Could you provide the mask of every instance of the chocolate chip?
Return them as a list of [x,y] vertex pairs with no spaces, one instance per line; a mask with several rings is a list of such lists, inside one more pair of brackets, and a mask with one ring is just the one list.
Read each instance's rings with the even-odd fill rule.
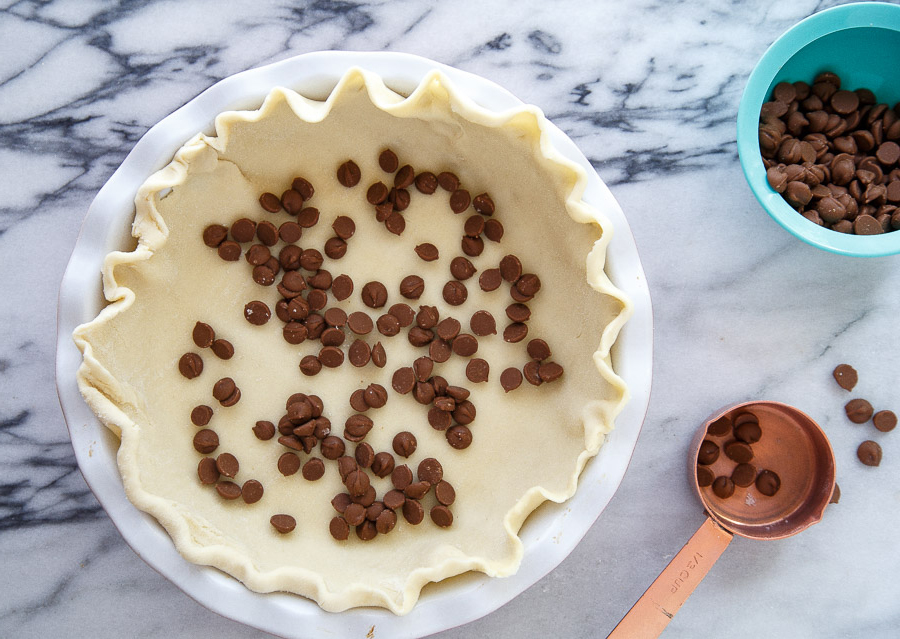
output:
[[501,385],[505,392],[509,392],[518,388],[522,382],[522,373],[517,368],[511,367],[506,369],[501,373],[500,380]]
[[334,435],[330,435],[321,440],[320,447],[322,454],[326,459],[335,460],[344,455],[345,449],[345,445],[342,439]]
[[480,237],[476,238],[467,236],[463,236],[461,243],[461,249],[466,255],[473,256],[477,256],[481,255],[484,249],[484,242]]
[[470,357],[476,353],[478,349],[478,344],[477,340],[474,336],[467,334],[461,334],[452,341],[452,348],[453,352],[462,357]]
[[385,451],[383,451],[374,455],[371,462],[371,468],[373,473],[379,478],[383,478],[391,474],[394,469],[395,464],[393,455]]
[[712,488],[715,495],[722,499],[726,499],[734,495],[735,485],[731,478],[724,476],[719,476],[712,482]]
[[268,221],[262,221],[257,224],[256,231],[256,235],[260,242],[266,247],[273,247],[278,241],[278,231],[273,223]]
[[344,513],[344,518],[348,524],[356,526],[361,525],[365,521],[366,509],[365,507],[358,503],[349,504]]
[[529,356],[533,359],[538,361],[542,361],[551,357],[552,353],[547,342],[541,339],[533,339],[529,341],[526,349]]
[[718,445],[714,442],[709,440],[704,440],[701,444],[699,450],[697,462],[702,465],[710,465],[718,459],[720,452]]
[[860,444],[857,451],[857,455],[861,462],[868,466],[879,466],[882,458],[882,450],[879,444],[871,440],[867,440]]
[[329,532],[335,540],[344,541],[348,539],[349,535],[349,525],[341,516],[335,516],[329,523]]
[[417,500],[423,498],[429,491],[431,487],[430,483],[426,481],[418,481],[410,484],[404,491],[405,496],[409,499],[413,499]]
[[223,360],[229,360],[234,354],[234,347],[229,341],[220,338],[215,340],[212,344],[211,347],[212,352],[219,358]]
[[364,341],[357,339],[351,345],[348,351],[348,358],[351,364],[356,367],[364,367],[370,360],[371,354],[369,346]]
[[471,445],[473,437],[470,430],[464,425],[458,424],[447,429],[445,433],[447,441],[452,448],[459,450],[464,449]]
[[457,400],[457,405],[452,414],[452,415],[456,422],[461,425],[467,425],[474,421],[476,414],[476,410],[474,404],[468,400]]
[[477,270],[470,260],[462,256],[458,256],[451,261],[450,268],[451,275],[458,280],[468,280]]
[[845,404],[845,411],[848,418],[851,422],[859,424],[865,423],[872,417],[874,410],[870,403],[864,399],[853,399]]
[[302,358],[300,362],[299,367],[302,373],[307,376],[313,376],[319,373],[322,367],[321,363],[315,355],[307,355]]
[[388,173],[393,173],[397,170],[399,163],[397,155],[391,149],[385,149],[380,154],[378,160],[382,170]]
[[474,383],[487,382],[489,377],[489,365],[487,361],[479,358],[475,358],[468,363],[466,369],[466,375],[468,379]]
[[841,495],[841,491],[839,485],[835,483],[829,503],[837,504],[840,500]]
[[701,466],[697,465],[696,469],[698,486],[702,487],[711,486],[715,479],[715,475],[711,469],[706,466]]
[[471,200],[469,192],[464,189],[456,189],[451,195],[449,200],[451,209],[455,214],[459,214],[465,211],[469,207]]
[[444,285],[442,293],[443,298],[449,305],[456,306],[463,304],[467,298],[467,290],[464,284],[458,281],[451,280]]
[[227,229],[225,226],[218,224],[212,224],[205,228],[202,235],[204,244],[211,248],[216,248],[226,240],[227,236]]
[[407,209],[411,201],[411,197],[409,191],[404,188],[394,188],[390,190],[388,198],[396,212],[401,212]]
[[426,172],[419,173],[415,178],[415,184],[418,191],[429,196],[434,193],[438,186],[438,182],[437,178],[433,173],[425,171]]
[[710,424],[707,430],[708,435],[715,436],[723,436],[731,432],[732,426],[730,419],[726,416],[722,416]]
[[755,482],[757,471],[756,467],[751,464],[745,463],[736,465],[730,477],[736,486],[747,487]]
[[394,211],[387,216],[384,223],[388,231],[398,236],[402,234],[405,229],[405,220],[402,215]]
[[375,220],[384,224],[394,211],[393,204],[389,201],[375,206]]
[[423,294],[425,285],[423,279],[417,275],[409,275],[401,281],[399,289],[400,293],[404,298],[411,299],[417,299]]
[[438,527],[448,527],[452,525],[453,521],[453,516],[451,511],[444,505],[438,504],[431,509],[430,514],[432,520]]
[[439,321],[439,313],[435,306],[420,306],[419,310],[416,316],[416,322],[417,326],[423,329],[430,329],[435,327]]
[[359,167],[352,160],[348,160],[339,166],[337,173],[338,182],[342,185],[349,188],[355,186],[360,181],[361,175]]
[[368,188],[366,196],[368,202],[373,205],[381,204],[387,200],[389,193],[389,188],[384,183],[379,181],[374,183]]
[[196,433],[193,439],[193,446],[200,454],[209,454],[215,451],[219,444],[219,440],[217,434],[212,429],[202,429]]
[[344,481],[344,483],[351,497],[356,496],[364,496],[370,487],[370,479],[364,470],[358,468],[349,473]]
[[432,403],[435,397],[435,391],[433,385],[425,382],[417,382],[414,388],[413,393],[414,399],[419,403],[423,405],[428,405]]
[[274,213],[281,211],[282,207],[280,198],[274,194],[269,192],[264,192],[259,198],[259,203],[264,210]]
[[407,335],[409,341],[413,346],[420,347],[428,345],[434,338],[434,334],[430,331],[417,326],[413,326],[409,331]]
[[304,200],[310,200],[313,196],[315,191],[313,186],[309,181],[302,177],[297,177],[292,180],[291,188],[296,191],[302,196]]
[[366,313],[359,311],[353,311],[348,317],[347,324],[352,332],[359,335],[364,335],[369,333],[373,328],[373,323],[370,317]]
[[270,523],[277,532],[281,534],[287,534],[293,531],[296,526],[296,520],[292,516],[285,514],[275,514],[270,519]]
[[500,221],[495,219],[490,219],[485,222],[484,231],[484,236],[488,239],[494,242],[500,242],[504,234],[504,228]]
[[366,283],[361,293],[363,303],[367,306],[374,309],[380,308],[384,306],[387,300],[388,295],[386,287],[381,282],[375,281]]
[[454,318],[448,317],[438,323],[436,329],[438,337],[448,342],[450,342],[456,338],[460,332],[461,326],[460,322]]
[[193,424],[197,426],[204,426],[208,424],[212,417],[213,413],[213,409],[206,405],[199,405],[192,409],[190,418]]
[[459,180],[457,176],[451,172],[440,172],[437,177],[438,182],[442,189],[446,191],[453,192],[457,190],[459,186]]
[[333,368],[339,367],[344,362],[344,354],[339,348],[332,346],[326,346],[321,349],[318,355],[318,359],[322,366]]
[[285,190],[281,197],[281,203],[286,212],[291,215],[297,215],[303,206],[303,198],[301,194],[292,189]]
[[385,350],[380,342],[376,342],[372,349],[371,355],[373,364],[379,368],[383,368],[386,364],[387,359]]
[[300,458],[294,452],[284,452],[279,458],[277,462],[277,467],[280,473],[285,476],[290,476],[298,472],[301,466]]
[[378,533],[383,534],[387,534],[393,530],[397,521],[397,517],[394,511],[389,509],[383,509],[378,515],[375,521],[375,525]]
[[210,325],[197,321],[192,331],[192,339],[197,346],[201,348],[207,348],[211,346],[215,339],[215,333]]
[[504,341],[511,343],[516,343],[522,341],[527,336],[528,328],[526,324],[519,322],[515,322],[510,324],[504,329],[503,336]]
[[362,441],[372,428],[374,424],[372,420],[364,415],[356,414],[349,417],[345,422],[344,438],[350,441],[357,442]]
[[242,243],[250,242],[254,238],[256,230],[256,223],[248,218],[240,218],[233,223],[230,230],[232,238],[237,242]]
[[415,171],[411,165],[408,164],[401,167],[394,176],[394,187],[398,189],[405,189],[412,184],[415,178]]
[[515,288],[521,295],[529,298],[534,296],[541,289],[541,282],[537,275],[528,273],[530,274],[524,274],[515,282]]
[[320,214],[318,209],[314,207],[306,207],[300,211],[297,217],[297,222],[300,227],[305,228],[311,228],[317,224]]
[[[442,409],[441,402],[448,398],[439,398],[435,400],[437,404],[430,409],[429,409],[427,417],[430,426],[436,430],[443,431],[450,427],[452,420],[452,415],[447,411]],[[455,400],[454,402],[454,409],[455,407]]]
[[236,457],[232,453],[221,453],[216,459],[216,466],[219,473],[229,478],[234,478],[237,474],[239,470],[239,463]]
[[216,483],[219,478],[219,473],[215,459],[208,457],[204,457],[199,461],[197,471],[200,482],[205,485],[211,485]]
[[464,235],[471,237],[477,237],[481,235],[484,230],[485,225],[484,218],[479,215],[473,215],[468,218],[464,224]]
[[333,279],[329,271],[322,269],[318,269],[313,275],[306,278],[306,280],[310,287],[321,290],[328,290],[331,286]]
[[551,382],[555,381],[561,377],[564,371],[563,367],[557,363],[552,361],[550,362],[541,363],[538,369],[538,374],[543,382]]
[[388,396],[385,388],[379,384],[375,383],[370,383],[365,390],[364,397],[367,404],[370,408],[381,408],[386,404]]
[[438,460],[434,458],[426,458],[421,461],[417,468],[417,476],[420,482],[426,482],[430,485],[435,485],[442,481],[443,477],[443,470],[442,466]]
[[276,430],[274,424],[269,421],[257,421],[252,430],[257,438],[264,441],[271,439],[274,435]]
[[479,281],[479,285],[483,291],[488,292],[495,290],[501,285],[502,281],[501,273],[499,269],[487,269],[480,274]]
[[780,487],[780,478],[775,472],[768,470],[763,470],[756,478],[755,483],[757,490],[762,494],[766,496],[772,496],[777,493]]
[[342,240],[349,240],[354,234],[356,229],[354,221],[350,217],[341,215],[341,216],[336,217],[332,225],[332,229],[334,230],[336,236]]
[[325,255],[331,259],[337,260],[342,258],[346,253],[348,246],[345,240],[338,237],[333,237],[325,242],[324,251]]
[[754,456],[751,446],[743,442],[737,441],[732,441],[725,444],[723,448],[726,456],[730,459],[738,463],[749,463],[754,457]]
[[522,266],[520,260],[514,255],[508,255],[501,259],[499,268],[502,278],[508,282],[515,283],[522,274]]
[[533,360],[524,365],[523,370],[524,376],[527,381],[533,385],[538,386],[544,383],[539,374],[540,364]]
[[397,335],[400,330],[400,324],[396,317],[389,314],[385,314],[376,319],[376,325],[380,333],[385,336],[390,337]]
[[363,413],[369,410],[369,406],[366,402],[366,388],[358,388],[350,394],[350,408],[359,413]]
[[302,471],[302,476],[308,481],[315,481],[324,476],[325,470],[324,462],[321,459],[313,457],[308,460],[303,466]]
[[417,445],[416,437],[410,432],[406,431],[402,431],[394,436],[392,443],[393,450],[397,455],[407,458],[415,452]]
[[[413,482],[413,474],[410,468],[405,463],[394,468],[391,474],[391,481],[396,490],[403,491]],[[385,497],[385,504],[388,505],[387,494]]]
[[436,246],[430,243],[423,243],[415,246],[415,251],[419,258],[426,262],[436,261],[439,257],[439,252]]
[[407,499],[402,506],[402,513],[407,522],[413,525],[417,525],[423,521],[424,517],[424,509],[418,501],[413,499]]
[[473,199],[472,204],[476,211],[486,216],[491,216],[495,211],[495,206],[490,196],[486,192],[478,195]]
[[223,241],[218,247],[217,251],[220,258],[226,261],[236,261],[240,259],[241,253],[241,246],[235,242],[230,240]]
[[894,429],[897,424],[897,417],[895,413],[889,410],[882,410],[875,413],[873,417],[873,422],[877,430],[884,432],[888,432]]
[[250,323],[257,326],[261,326],[268,322],[271,317],[271,312],[268,306],[263,301],[254,300],[246,304],[244,308],[244,318]]
[[331,500],[331,504],[336,511],[341,514],[345,513],[350,504],[353,503],[349,494],[345,493],[339,493]]
[[455,490],[449,482],[441,480],[436,483],[434,487],[434,490],[437,501],[444,506],[449,506],[454,503],[456,496]]
[[221,481],[216,484],[216,490],[221,497],[227,500],[234,500],[240,498],[242,490],[241,491],[241,486],[229,481]]
[[452,349],[450,343],[443,339],[438,337],[437,339],[433,339],[429,345],[429,356],[431,360],[437,363],[442,363],[448,361],[452,353]]
[[181,375],[188,379],[193,379],[197,377],[202,373],[203,367],[203,363],[202,359],[198,354],[189,352],[181,356],[178,363],[178,368]]
[[756,443],[761,437],[762,432],[758,423],[752,422],[747,422],[735,426],[734,431],[735,437],[739,440],[748,444]]
[[237,387],[233,379],[228,376],[217,381],[214,385],[212,394],[214,398],[218,400],[224,406],[232,406],[240,399],[240,391]]

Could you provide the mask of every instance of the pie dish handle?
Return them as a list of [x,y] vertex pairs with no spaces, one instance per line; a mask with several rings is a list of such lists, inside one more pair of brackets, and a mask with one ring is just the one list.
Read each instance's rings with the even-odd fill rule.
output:
[[707,516],[704,522],[609,635],[607,639],[646,639],[658,637],[733,539],[733,535]]

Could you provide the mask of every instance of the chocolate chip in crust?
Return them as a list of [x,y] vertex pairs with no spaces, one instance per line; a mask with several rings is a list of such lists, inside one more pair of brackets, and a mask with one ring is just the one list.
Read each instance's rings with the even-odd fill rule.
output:
[[373,281],[367,283],[363,288],[361,293],[363,303],[367,306],[374,309],[383,307],[386,303],[388,295],[386,287],[381,282]]
[[349,535],[349,525],[341,516],[336,516],[329,522],[329,532],[335,540],[344,541],[348,539]]
[[193,424],[197,426],[204,426],[208,424],[213,415],[213,409],[206,405],[199,405],[192,409],[190,418]]
[[215,339],[215,332],[209,324],[197,321],[192,331],[192,338],[195,344],[200,348],[207,348],[211,346]]
[[392,484],[397,490],[402,491],[413,481],[413,474],[410,468],[405,464],[403,464],[394,468],[391,474],[391,480]]
[[375,454],[371,465],[372,471],[378,478],[383,478],[391,474],[394,469],[395,463],[393,455],[385,451],[380,452]]
[[413,525],[417,525],[423,521],[424,517],[424,510],[421,504],[416,500],[407,498],[402,507],[402,513],[407,522]]
[[403,431],[394,436],[392,443],[393,450],[399,456],[407,458],[415,452],[417,445],[416,437],[410,431]]
[[461,281],[466,280],[473,276],[478,269],[466,257],[458,256],[451,261],[450,267],[451,275],[456,279]]
[[504,370],[501,374],[500,379],[501,385],[505,392],[509,392],[519,387],[522,382],[522,373],[517,368],[511,367]]
[[437,501],[444,506],[449,506],[454,503],[456,496],[455,490],[449,482],[443,480],[434,485],[434,490]]
[[457,189],[451,194],[449,202],[451,210],[456,214],[462,213],[469,207],[471,200],[469,192],[464,189]]
[[458,306],[464,303],[467,298],[467,290],[465,286],[462,282],[451,280],[444,285],[442,293],[443,299],[449,304],[453,306]]
[[212,224],[205,228],[202,235],[204,244],[211,248],[216,248],[226,240],[227,236],[227,229],[225,226],[218,224]]
[[324,462],[321,459],[313,457],[308,460],[303,466],[302,471],[302,476],[308,481],[316,481],[324,476],[325,470]]
[[270,523],[277,532],[281,534],[287,534],[293,531],[296,526],[296,520],[292,516],[285,514],[275,514],[270,519]]
[[430,514],[433,522],[440,527],[448,527],[452,525],[453,519],[452,511],[444,505],[438,504],[431,509]]
[[298,472],[301,466],[300,458],[294,452],[284,452],[279,458],[277,462],[277,467],[280,473],[285,476],[290,476]]
[[522,274],[522,268],[521,261],[514,255],[508,255],[501,259],[500,266],[500,272],[503,279],[511,283],[515,283]]
[[489,365],[487,361],[479,358],[476,358],[468,362],[466,369],[466,376],[469,381],[476,383],[487,382],[489,378]]
[[217,357],[223,360],[229,360],[234,354],[234,347],[229,341],[220,338],[215,340],[214,340],[210,348]]
[[439,251],[435,245],[430,243],[424,243],[416,246],[415,251],[419,258],[426,262],[430,262],[439,259]]
[[437,459],[429,457],[421,461],[417,468],[417,476],[420,481],[425,481],[432,485],[438,484],[443,478],[443,467]]
[[496,323],[492,315],[487,310],[481,310],[474,313],[470,320],[470,327],[473,333],[477,336],[486,336],[496,334]]
[[188,379],[193,379],[197,377],[202,373],[203,367],[203,362],[201,357],[195,353],[187,352],[179,359],[178,368],[181,375]]
[[459,178],[451,172],[446,172],[446,171],[438,174],[437,178],[439,186],[446,191],[453,192],[457,190],[459,186]]
[[361,173],[357,164],[351,160],[348,160],[340,165],[337,170],[337,178],[339,183],[344,186],[349,188],[355,186],[359,183],[361,177]]
[[216,466],[220,474],[229,478],[234,478],[239,471],[239,463],[236,457],[232,453],[221,453],[216,459]]
[[216,490],[221,497],[227,500],[234,500],[240,498],[242,490],[239,485],[229,481],[221,481],[216,484]]
[[445,431],[446,438],[451,447],[459,450],[467,448],[471,444],[473,439],[471,431],[464,425],[456,424]]
[[502,281],[501,271],[498,269],[488,269],[483,271],[479,277],[479,285],[483,291],[488,292],[496,290],[501,285]]
[[266,324],[271,317],[271,312],[268,306],[262,301],[255,300],[246,304],[244,308],[244,316],[247,321],[252,324],[258,326]]
[[398,156],[390,149],[385,149],[380,154],[378,159],[379,165],[384,172],[389,173],[393,173],[397,171],[399,164]]
[[425,286],[423,278],[417,275],[409,275],[402,280],[400,284],[400,293],[404,298],[411,299],[417,299],[423,294]]
[[493,242],[500,242],[504,234],[504,227],[497,219],[490,219],[485,222],[484,229],[484,236],[489,240]]
[[198,476],[201,483],[205,485],[213,485],[219,480],[219,473],[215,459],[208,457],[203,457],[198,464]]

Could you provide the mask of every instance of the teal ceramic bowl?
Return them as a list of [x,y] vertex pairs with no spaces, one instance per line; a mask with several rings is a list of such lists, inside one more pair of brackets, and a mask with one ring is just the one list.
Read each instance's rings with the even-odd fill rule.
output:
[[741,165],[750,187],[765,210],[784,228],[807,243],[835,253],[852,256],[872,257],[900,253],[900,230],[873,236],[847,235],[819,226],[803,217],[768,185],[757,136],[761,105],[770,98],[773,87],[781,81],[795,82],[801,80],[810,83],[818,73],[828,70],[838,73],[846,89],[868,88],[873,91],[877,99],[892,106],[900,100],[900,6],[878,2],[863,2],[835,7],[813,15],[792,27],[770,46],[751,73],[739,106],[737,122],[737,142]]

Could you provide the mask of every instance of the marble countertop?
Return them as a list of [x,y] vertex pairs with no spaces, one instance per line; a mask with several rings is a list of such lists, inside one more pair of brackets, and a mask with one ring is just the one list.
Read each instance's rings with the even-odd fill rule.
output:
[[[151,569],[124,543],[79,473],[54,389],[55,311],[58,285],[90,201],[136,142],[158,120],[225,76],[300,53],[325,49],[406,51],[483,75],[541,109],[579,145],[623,206],[640,251],[653,298],[655,329],[654,385],[650,408],[629,470],[615,498],[573,553],[557,569],[497,612],[439,637],[605,637],[705,518],[684,477],[684,460],[691,434],[708,413],[729,402],[766,398],[792,403],[818,419],[833,443],[843,497],[818,525],[795,537],[771,543],[737,538],[668,627],[664,637],[895,637],[900,623],[900,554],[895,543],[900,516],[900,435],[849,424],[842,411],[848,396],[830,378],[835,364],[851,362],[861,375],[855,395],[900,412],[896,390],[900,363],[893,340],[900,309],[900,258],[854,259],[832,255],[796,241],[765,215],[742,178],[735,143],[735,114],[748,73],[769,44],[795,21],[838,2],[812,0],[576,2],[462,2],[321,0],[302,2],[4,0],[0,13],[0,255],[4,303],[0,309],[0,559],[7,575],[0,586],[0,637],[159,637],[179,636],[256,637],[269,636],[209,612]],[[864,467],[855,457],[856,446],[870,437],[882,444],[885,459],[879,468]],[[33,241],[39,260],[23,259]]]

